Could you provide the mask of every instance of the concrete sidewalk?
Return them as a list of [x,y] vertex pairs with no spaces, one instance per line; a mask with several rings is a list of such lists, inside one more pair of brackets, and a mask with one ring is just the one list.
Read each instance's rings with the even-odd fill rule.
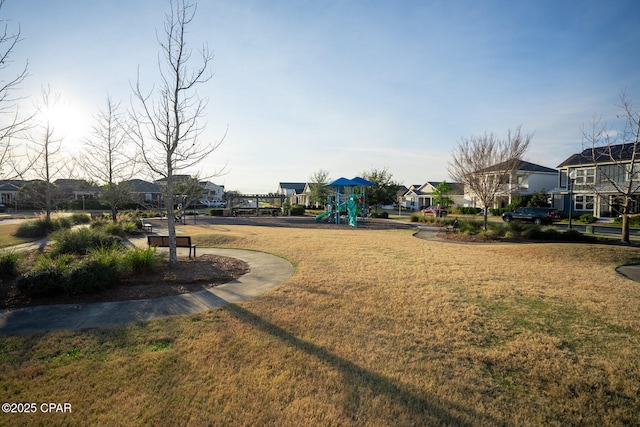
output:
[[0,334],[15,334],[39,332],[53,330],[70,330],[124,324],[177,315],[182,315],[195,313],[226,304],[239,302],[256,297],[285,281],[294,274],[294,266],[282,258],[261,252],[233,249],[198,248],[198,253],[218,255],[241,259],[249,264],[250,272],[236,280],[216,287],[191,293],[154,299],[88,304],[71,304],[31,307],[16,309],[0,310]]

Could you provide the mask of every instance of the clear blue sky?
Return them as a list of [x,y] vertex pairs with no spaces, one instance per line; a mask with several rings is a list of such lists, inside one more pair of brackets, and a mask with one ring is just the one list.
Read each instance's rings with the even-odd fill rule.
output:
[[[209,99],[206,139],[220,139],[228,125],[226,141],[201,168],[203,176],[228,163],[228,174],[211,180],[244,193],[275,191],[280,181],[307,181],[311,174],[324,168],[332,178],[351,177],[374,168],[387,168],[395,180],[407,185],[448,179],[446,168],[452,150],[461,138],[493,131],[500,135],[518,126],[534,136],[527,160],[553,168],[581,148],[582,128],[595,114],[614,120],[621,90],[625,90],[640,105],[640,3],[636,0],[565,1],[525,0],[486,1],[270,0],[201,0],[188,39],[195,50],[205,41],[216,54],[211,66],[216,76],[198,92]],[[68,102],[76,125],[65,133],[64,145],[73,153],[88,133],[97,108],[102,106],[107,93],[127,107],[138,67],[148,88],[157,80],[157,32],[161,35],[168,2],[161,0],[7,0],[0,13],[12,25],[20,24],[23,38],[14,58],[16,67],[28,58],[31,75],[22,87],[22,95],[37,99],[41,86],[48,85]]]

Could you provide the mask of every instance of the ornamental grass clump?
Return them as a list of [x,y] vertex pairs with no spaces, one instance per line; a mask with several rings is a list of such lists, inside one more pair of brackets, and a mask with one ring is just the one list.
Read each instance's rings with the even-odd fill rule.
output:
[[72,230],[63,230],[57,233],[52,237],[55,241],[51,252],[53,255],[64,254],[86,254],[92,249],[103,247],[109,247],[115,245],[121,245],[121,238],[117,236],[108,235],[103,232],[97,231],[84,227]]
[[6,253],[0,254],[0,277],[12,277],[16,275],[18,271],[18,264],[20,257],[18,253],[14,252],[10,252]]
[[25,222],[16,230],[15,235],[17,237],[36,238],[45,237],[51,232],[60,228],[60,222],[45,218],[35,220]]
[[123,253],[120,268],[121,274],[140,274],[155,271],[159,265],[163,255],[157,253],[155,247],[149,247],[147,248],[132,248]]

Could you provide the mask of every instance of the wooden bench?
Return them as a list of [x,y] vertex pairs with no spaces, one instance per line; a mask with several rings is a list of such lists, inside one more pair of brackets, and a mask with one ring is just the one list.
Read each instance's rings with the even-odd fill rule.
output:
[[[196,257],[196,245],[191,243],[191,236],[176,236],[176,247],[180,247],[189,248],[189,258],[191,258],[191,253],[193,250],[193,256]],[[147,236],[149,246],[164,247],[169,247],[169,236]]]
[[456,232],[458,228],[458,221],[456,218],[453,223],[442,228],[442,230],[446,232],[447,233],[452,232]]

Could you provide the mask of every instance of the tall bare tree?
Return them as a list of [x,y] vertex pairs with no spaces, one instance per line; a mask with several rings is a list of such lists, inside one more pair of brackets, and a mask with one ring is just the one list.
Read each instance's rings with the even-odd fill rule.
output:
[[501,139],[493,133],[486,133],[480,136],[473,136],[469,138],[463,138],[452,152],[452,156],[448,166],[448,173],[453,181],[464,183],[465,193],[469,193],[476,197],[484,209],[484,229],[487,230],[487,219],[488,211],[495,201],[497,196],[505,191],[505,185],[508,185],[510,175],[516,167],[529,147],[533,134],[522,135],[520,126],[514,132],[508,131],[506,139]]
[[620,129],[612,130],[600,117],[594,117],[591,121],[588,129],[583,129],[584,143],[588,146],[582,154],[586,163],[595,165],[595,177],[594,184],[591,188],[598,197],[611,197],[618,200],[620,208],[618,213],[622,216],[622,225],[621,240],[626,243],[630,242],[629,227],[629,217],[634,199],[637,203],[640,189],[640,111],[634,107],[632,102],[623,91],[620,95],[622,113],[618,117],[623,120]]
[[[12,138],[25,129],[31,117],[20,115],[18,105],[19,97],[15,95],[15,91],[19,89],[21,84],[28,75],[28,62],[23,67],[12,73],[7,72],[13,54],[18,43],[22,40],[20,26],[14,31],[10,30],[8,20],[2,18],[0,32],[0,178],[6,173],[5,166],[10,165],[16,168],[12,154]],[[5,0],[0,0],[0,10],[4,4]]]
[[198,139],[204,127],[201,123],[207,102],[197,95],[196,87],[209,81],[213,75],[209,72],[209,65],[214,57],[205,44],[201,49],[199,66],[191,67],[192,51],[187,48],[187,28],[196,16],[196,6],[184,0],[171,0],[170,12],[166,14],[163,40],[159,39],[161,55],[158,61],[160,80],[154,95],[154,91],[147,93],[143,91],[139,73],[133,91],[136,104],[132,110],[134,128],[133,132],[145,163],[154,174],[166,179],[167,210],[169,242],[169,261],[172,265],[178,262],[175,240],[174,197],[175,175],[198,164],[218,148],[224,138],[214,142],[203,143]]
[[29,172],[42,182],[42,185],[33,187],[39,192],[44,191],[43,195],[32,194],[27,196],[34,200],[40,200],[40,207],[45,210],[46,216],[49,220],[55,202],[54,197],[56,193],[53,181],[64,167],[57,157],[61,149],[62,138],[57,137],[51,118],[51,112],[60,101],[60,94],[52,94],[50,87],[42,88],[41,96],[39,100],[35,102],[36,111],[35,116],[37,120],[28,137],[29,144],[28,155]]
[[131,192],[125,182],[131,179],[136,173],[135,153],[128,152],[127,145],[131,142],[120,111],[120,104],[113,101],[110,96],[107,96],[104,108],[99,109],[91,138],[85,140],[85,150],[80,160],[80,164],[86,175],[98,183],[104,186],[104,190],[101,196],[104,201],[109,204],[113,222],[117,221],[117,214],[119,207],[131,201]]

